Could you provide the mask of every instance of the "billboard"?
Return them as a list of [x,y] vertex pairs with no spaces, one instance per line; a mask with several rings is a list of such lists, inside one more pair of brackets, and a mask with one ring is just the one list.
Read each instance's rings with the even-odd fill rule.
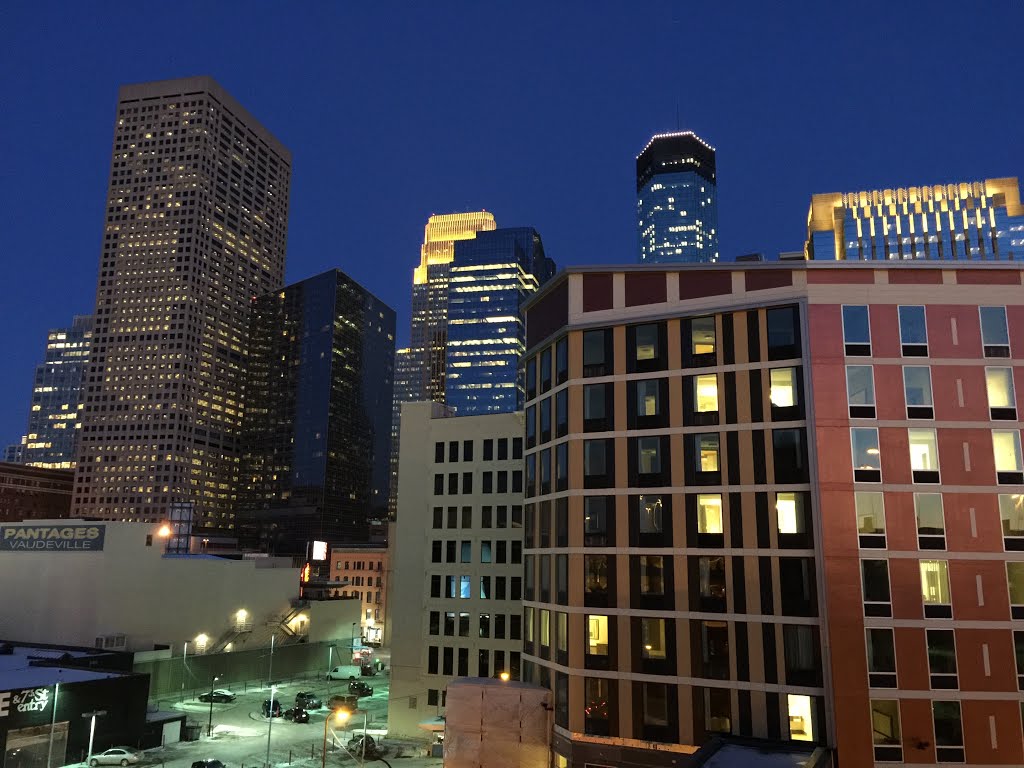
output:
[[96,524],[82,525],[38,525],[25,524],[0,527],[0,551],[66,551],[89,552],[103,551],[105,526]]

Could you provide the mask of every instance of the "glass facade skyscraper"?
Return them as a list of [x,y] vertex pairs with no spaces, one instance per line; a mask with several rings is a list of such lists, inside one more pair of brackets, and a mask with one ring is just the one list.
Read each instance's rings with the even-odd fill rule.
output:
[[26,438],[20,462],[40,467],[67,469],[75,468],[75,454],[80,425],[83,376],[88,363],[93,329],[93,316],[76,316],[71,327],[52,329],[48,333],[44,362],[36,368]]
[[1017,178],[1000,178],[975,182],[844,193],[813,194],[808,218],[808,236],[805,246],[805,258],[816,260],[881,260],[904,259],[971,260],[1018,260],[1024,257],[1024,213]]
[[371,522],[386,518],[390,476],[391,419],[395,312],[339,270],[332,270],[264,296],[255,301],[246,392],[247,405],[242,434],[241,481],[238,494],[238,524],[244,545],[279,554],[301,554],[312,538],[336,544],[360,544],[369,542]]
[[555,273],[555,265],[545,254],[539,234],[533,228],[504,228],[477,234],[475,239],[456,242],[448,281],[448,318],[446,402],[460,416],[522,410],[524,390],[519,370],[521,356],[525,348],[525,325],[520,309],[526,299]]
[[718,260],[716,162],[714,149],[694,133],[690,131],[655,135],[636,159],[639,259],[640,263],[677,263],[714,262]]

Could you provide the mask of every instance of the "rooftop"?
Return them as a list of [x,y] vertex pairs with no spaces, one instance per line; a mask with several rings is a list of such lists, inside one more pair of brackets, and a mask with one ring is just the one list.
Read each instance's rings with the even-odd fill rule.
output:
[[[79,648],[41,648],[37,646],[11,644],[12,654],[0,653],[0,680],[3,687],[8,689],[51,686],[56,683],[74,683],[121,677],[124,673],[112,671],[77,668],[78,664],[86,665],[89,659],[98,653]],[[64,661],[68,666],[54,663]]]

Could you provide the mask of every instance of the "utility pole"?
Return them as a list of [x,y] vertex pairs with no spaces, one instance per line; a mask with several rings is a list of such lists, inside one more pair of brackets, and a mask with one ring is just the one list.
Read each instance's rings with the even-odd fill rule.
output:
[[271,768],[270,756],[271,746],[271,736],[273,720],[274,705],[274,696],[277,689],[272,684],[271,689],[271,693],[269,714],[268,721],[267,752],[267,758],[266,762],[267,768]]
[[57,703],[59,691],[59,681],[54,684],[54,695],[52,703],[52,712],[48,751],[47,762],[47,768],[51,768],[55,727],[57,712]]
[[107,714],[107,710],[95,710],[91,712],[82,713],[81,717],[85,718],[87,717],[91,718],[88,751],[86,762],[88,766],[91,761],[93,752],[95,728],[97,717],[101,717]]

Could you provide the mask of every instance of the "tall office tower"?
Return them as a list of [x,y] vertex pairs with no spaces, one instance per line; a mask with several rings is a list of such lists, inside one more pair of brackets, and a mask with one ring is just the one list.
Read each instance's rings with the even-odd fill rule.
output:
[[413,402],[418,399],[420,375],[419,357],[413,354],[411,348],[396,349],[394,369],[394,389],[391,426],[390,487],[389,491],[388,512],[389,518],[394,519],[397,511],[398,479],[398,467],[400,451],[400,427],[401,405],[406,402]]
[[5,463],[17,463],[19,464],[24,462],[24,451],[27,439],[24,435],[19,443],[10,444],[4,447],[2,461]]
[[257,299],[254,304],[242,439],[241,480],[238,491],[237,520],[243,544],[276,554],[304,554],[309,540],[320,540],[336,545],[368,544],[371,521],[386,519],[390,473],[391,422],[395,319],[394,311],[336,268]]
[[686,132],[654,135],[637,158],[636,164],[639,259],[640,263],[673,263],[716,262],[719,257],[717,229],[718,224],[715,150],[694,133]]
[[420,722],[444,713],[446,685],[455,677],[498,677],[506,671],[514,681],[519,679],[522,623],[522,549],[523,417],[521,412],[457,417],[439,403],[417,402],[403,407],[399,507],[391,560],[391,681],[388,726],[391,735],[421,736]]
[[[798,261],[664,269],[580,267],[561,273],[527,303],[528,361],[539,374],[527,382],[523,678],[553,690],[556,764],[675,765],[717,733],[785,740],[835,749],[842,766],[882,762],[1024,765],[1018,674],[1024,675],[1024,577],[1024,462],[1021,451],[1022,370],[1012,365],[1024,343],[1024,264],[876,262],[842,264]],[[538,360],[555,360],[549,376]]]
[[170,510],[208,529],[232,528],[231,509],[237,472],[237,435],[243,412],[241,380],[245,365],[251,299],[283,285],[291,162],[289,152],[212,78],[197,77],[121,87],[117,106],[91,360],[87,374],[72,512],[74,516],[134,520],[165,520]]
[[21,461],[39,467],[59,469],[69,469],[75,467],[75,454],[80,425],[81,396],[84,373],[88,363],[93,324],[92,316],[76,316],[71,327],[52,329],[48,333],[44,362],[36,368],[26,441]]
[[813,195],[808,216],[808,235],[805,245],[805,258],[817,260],[874,260],[907,259],[964,260],[1019,260],[1024,258],[1024,212],[1017,178],[1000,178],[974,182],[893,189]]
[[504,228],[480,233],[473,240],[456,241],[449,279],[446,402],[459,416],[517,411],[523,409],[523,386],[520,373],[520,360],[525,348],[525,327],[520,310],[524,301],[555,273],[555,263],[545,255],[539,234],[531,228]]
[[421,251],[421,263],[414,271],[412,301],[411,342],[412,354],[420,358],[421,375],[416,390],[416,400],[425,399],[443,403],[445,395],[446,354],[447,350],[449,275],[456,241],[475,238],[478,232],[497,229],[493,214],[481,211],[468,213],[433,215],[428,219]]

